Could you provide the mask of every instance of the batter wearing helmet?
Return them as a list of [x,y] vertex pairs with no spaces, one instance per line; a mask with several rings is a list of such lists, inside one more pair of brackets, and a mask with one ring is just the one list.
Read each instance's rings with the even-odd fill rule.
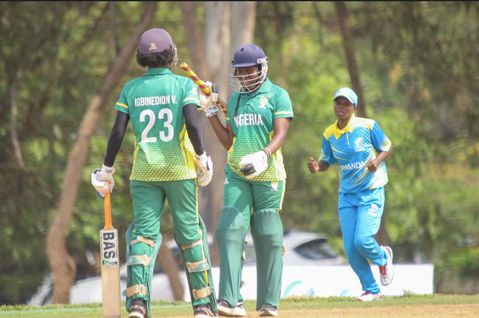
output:
[[118,101],[115,106],[117,117],[109,138],[108,145],[102,168],[94,171],[91,177],[92,183],[98,193],[103,194],[113,189],[114,160],[118,152],[129,121],[131,121],[135,139],[135,146],[132,169],[130,177],[130,189],[133,206],[133,221],[126,234],[127,285],[126,294],[126,307],[130,318],[144,318],[150,316],[151,281],[158,251],[161,243],[160,220],[166,199],[168,200],[174,225],[174,237],[181,251],[186,267],[186,272],[195,318],[217,317],[215,293],[213,287],[206,229],[197,209],[198,195],[198,185],[205,186],[210,182],[213,171],[211,159],[204,150],[197,115],[197,108],[200,103],[194,83],[188,78],[173,74],[170,69],[172,64],[177,62],[176,48],[170,35],[163,29],[155,28],[145,31],[141,36],[137,53],[137,62],[142,66],[148,68],[144,75],[128,81],[123,87]]
[[232,61],[231,83],[235,91],[229,99],[225,128],[216,115],[217,111],[214,105],[204,103],[207,115],[216,135],[228,152],[227,164],[225,168],[224,197],[223,209],[216,230],[216,239],[218,244],[220,257],[220,275],[218,305],[219,314],[227,316],[246,316],[243,304],[243,298],[240,293],[241,275],[243,263],[242,255],[247,231],[251,230],[256,254],[257,274],[257,295],[256,310],[260,311],[260,316],[277,316],[280,296],[283,264],[282,253],[283,229],[280,213],[285,190],[286,173],[284,168],[281,150],[287,134],[290,121],[293,117],[292,103],[286,90],[272,83],[267,77],[268,60],[263,50],[255,44],[245,44],[235,51]]

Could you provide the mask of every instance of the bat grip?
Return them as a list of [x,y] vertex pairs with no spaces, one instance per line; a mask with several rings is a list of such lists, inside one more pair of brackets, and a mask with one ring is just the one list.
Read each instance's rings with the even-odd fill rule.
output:
[[104,196],[104,214],[105,222],[104,229],[113,229],[112,221],[111,208],[110,192],[107,192]]

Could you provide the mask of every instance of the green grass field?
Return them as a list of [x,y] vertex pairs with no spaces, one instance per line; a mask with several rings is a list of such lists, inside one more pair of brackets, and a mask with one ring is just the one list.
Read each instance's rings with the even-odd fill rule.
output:
[[[479,317],[479,295],[432,295],[428,296],[385,297],[382,301],[371,303],[361,303],[351,298],[342,297],[318,298],[291,298],[282,300],[280,306],[280,317],[322,318],[327,317],[363,317],[368,318],[393,316],[394,318],[401,317]],[[98,304],[92,305],[79,305],[57,306],[52,305],[40,307],[24,306],[0,306],[0,317],[33,318],[53,317],[76,318],[85,318],[102,317],[102,307]],[[152,317],[192,317],[192,311],[189,303],[179,302],[170,303],[164,302],[154,302],[152,306]],[[258,317],[254,301],[246,301],[246,307],[249,317]],[[127,313],[123,310],[122,317],[127,317]]]

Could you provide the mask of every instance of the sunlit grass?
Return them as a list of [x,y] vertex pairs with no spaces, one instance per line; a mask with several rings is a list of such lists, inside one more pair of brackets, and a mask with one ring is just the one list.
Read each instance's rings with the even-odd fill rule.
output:
[[[315,311],[322,315],[334,315],[337,310],[346,311],[344,315],[349,317],[348,310],[358,308],[357,317],[364,313],[373,316],[384,314],[383,310],[390,306],[396,312],[395,317],[407,317],[409,309],[415,308],[416,306],[449,305],[473,304],[478,306],[470,308],[471,317],[479,313],[479,295],[433,295],[415,296],[411,295],[399,297],[385,297],[382,301],[370,303],[360,303],[353,298],[343,297],[313,298],[291,298],[282,300],[280,306],[280,313],[283,312],[285,317],[292,317],[296,311],[301,313],[297,315],[303,318],[316,316]],[[90,305],[61,305],[31,306],[21,305],[0,307],[0,317],[12,317],[41,318],[46,317],[85,318],[102,317],[102,308],[100,304],[92,304]],[[192,317],[191,303],[181,302],[164,302],[154,301],[152,305],[152,317]],[[257,317],[254,301],[246,301],[245,306],[249,317]],[[441,316],[442,309],[434,316],[441,317],[447,317],[447,313]],[[126,312],[123,308],[121,317],[128,317]],[[455,308],[448,306],[453,312]],[[402,307],[399,309],[394,307]]]

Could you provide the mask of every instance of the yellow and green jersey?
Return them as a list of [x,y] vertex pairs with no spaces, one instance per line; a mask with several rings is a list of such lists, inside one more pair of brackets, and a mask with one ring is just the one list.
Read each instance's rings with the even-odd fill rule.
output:
[[193,82],[188,78],[174,74],[167,68],[150,68],[144,76],[133,79],[127,82],[122,89],[120,97],[115,106],[116,110],[126,113],[130,118],[135,138],[135,148],[133,158],[133,164],[130,179],[141,181],[165,181],[180,180],[196,178],[196,173],[194,165],[193,149],[187,133],[182,107],[188,104],[200,105],[196,88]]
[[389,151],[392,143],[375,120],[357,117],[353,115],[346,127],[340,130],[337,126],[337,122],[329,126],[324,132],[322,140],[322,147],[321,154],[319,159],[330,165],[336,164],[340,177],[339,193],[350,193],[379,188],[387,184],[388,180],[386,165],[384,161],[380,163],[379,168],[374,173],[368,170],[366,165],[368,161],[376,157],[377,152]]
[[[287,91],[266,79],[259,89],[253,93],[245,94],[234,93],[230,98],[228,102],[227,124],[231,125],[234,135],[234,139],[231,147],[228,152],[228,159],[227,168],[238,176],[243,177],[239,169],[239,162],[243,156],[262,150],[269,144],[273,136],[274,120],[277,118],[294,118],[291,100]],[[268,160],[268,167],[265,172],[252,179],[252,181],[264,182],[267,181],[278,181],[286,179],[286,173],[284,167],[281,149],[278,149]]]

